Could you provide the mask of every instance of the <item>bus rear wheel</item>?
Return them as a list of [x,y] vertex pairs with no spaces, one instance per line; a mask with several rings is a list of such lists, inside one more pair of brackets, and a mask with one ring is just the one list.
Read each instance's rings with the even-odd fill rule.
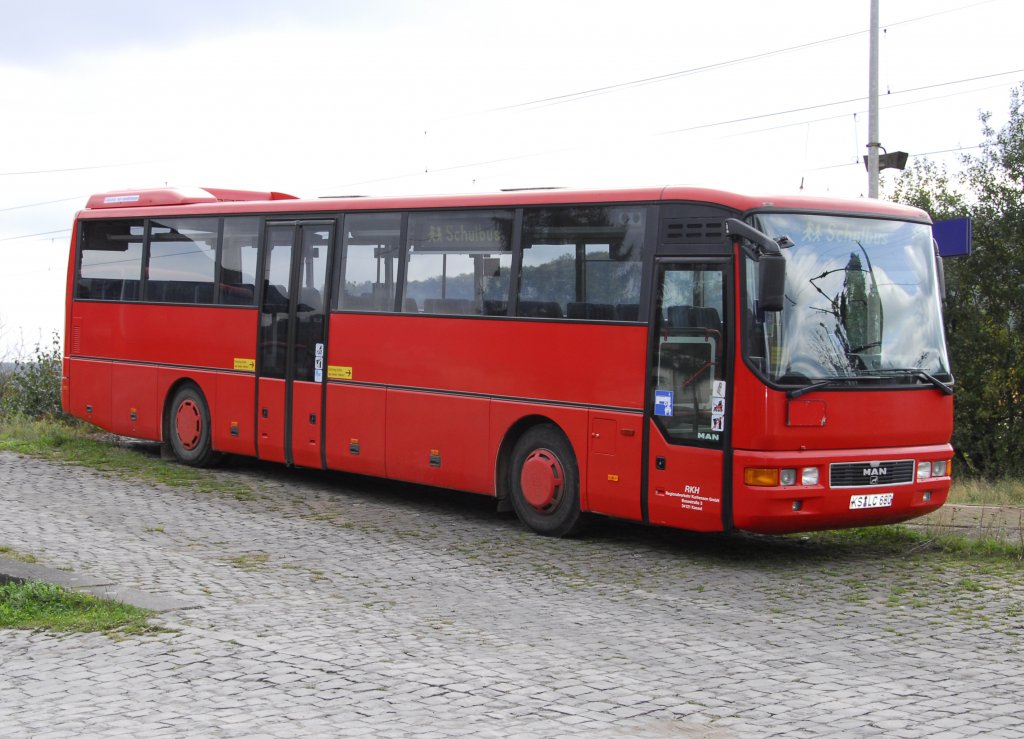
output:
[[539,534],[556,537],[566,536],[578,531],[581,521],[578,468],[570,443],[561,431],[552,425],[544,424],[529,429],[517,442],[512,453],[510,494],[512,505],[519,519],[527,526]]
[[166,438],[177,460],[184,464],[197,467],[208,467],[216,463],[220,455],[215,452],[212,447],[210,415],[208,406],[202,393],[195,385],[187,384],[180,387],[175,393],[171,402],[166,427]]

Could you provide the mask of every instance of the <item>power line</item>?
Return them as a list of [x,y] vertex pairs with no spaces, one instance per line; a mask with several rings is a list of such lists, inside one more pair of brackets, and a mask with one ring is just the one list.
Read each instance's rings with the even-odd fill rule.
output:
[[688,69],[664,74],[551,97],[489,109],[485,112],[498,112],[530,107],[544,107],[608,93],[621,89],[642,86],[756,60],[807,48],[860,35],[865,31],[859,31],[790,47]]
[[[881,105],[881,110],[889,110],[929,102],[996,89],[1004,88],[1004,84],[1000,84],[923,98],[900,103]],[[746,130],[729,136],[743,136],[771,131],[780,130],[786,128],[806,125],[849,117],[850,113],[842,113],[813,119],[781,124],[762,128]],[[854,116],[867,111],[863,110],[853,112]]]
[[39,174],[59,173],[75,171],[80,171],[133,166],[144,163],[142,162],[127,163],[85,166],[79,167],[54,169],[8,172],[1,172],[0,176],[13,176]]
[[27,233],[22,236],[6,236],[0,238],[0,242],[15,242],[23,239],[24,238],[34,238],[37,236],[47,236],[56,233],[71,233],[71,228],[59,228],[54,231],[42,231],[38,233]]
[[41,206],[78,200],[81,200],[90,196],[88,195],[81,195],[72,197],[55,200],[40,202],[9,207],[4,208],[0,208],[0,212],[5,212],[24,209]]
[[[692,131],[779,116],[857,102],[864,100],[864,95],[859,97],[836,101],[769,113],[760,114],[734,119],[709,123],[661,132],[655,135],[666,135]],[[889,93],[890,96],[903,94],[987,79],[1024,72],[1024,68],[959,80],[916,87]]]
[[[488,109],[483,112],[492,113],[534,107],[543,107],[571,102],[628,88],[643,86],[757,60],[814,47],[862,35],[869,31],[865,29],[836,36],[752,55],[668,73],[545,98]],[[993,2],[995,0],[980,0],[972,4],[886,24],[884,28],[890,28],[932,18],[937,16],[965,10]]]
[[[407,179],[433,173],[444,172],[561,153],[576,150],[581,150],[586,147],[564,147],[562,148],[531,152],[498,159],[478,161],[370,179],[336,185],[335,189]],[[648,135],[653,136],[662,136],[711,128],[812,110],[863,101],[865,96],[854,98],[734,119],[703,124],[687,128],[670,130]],[[889,93],[886,97],[945,87],[1024,72],[1024,68],[1004,72],[940,83],[931,84]],[[811,123],[844,116],[832,116],[809,121],[804,121],[763,129],[767,130]],[[943,97],[940,96],[886,106],[886,109],[918,104]],[[980,90],[969,90],[959,94],[968,94]]]

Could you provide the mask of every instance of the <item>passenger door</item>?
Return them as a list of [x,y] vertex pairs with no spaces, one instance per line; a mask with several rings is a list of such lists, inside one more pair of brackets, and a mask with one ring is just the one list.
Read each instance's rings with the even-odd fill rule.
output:
[[714,531],[723,529],[725,452],[730,424],[726,325],[728,260],[662,259],[656,263],[656,282],[650,374],[647,508],[650,522],[695,530]]
[[261,458],[307,467],[324,467],[322,452],[327,308],[326,293],[329,258],[334,234],[334,223],[329,221],[301,221],[297,222],[269,222],[266,227],[258,354],[259,381],[257,411],[258,453]]

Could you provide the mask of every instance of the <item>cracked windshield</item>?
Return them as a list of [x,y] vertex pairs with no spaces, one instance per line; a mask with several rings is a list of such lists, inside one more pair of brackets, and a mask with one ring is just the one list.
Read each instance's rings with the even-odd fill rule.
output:
[[786,258],[785,306],[782,312],[756,315],[756,263],[747,263],[748,314],[755,316],[747,347],[749,361],[770,379],[785,384],[805,384],[812,381],[855,378],[892,379],[903,376],[913,382],[924,373],[946,381],[950,380],[941,320],[938,281],[930,227],[923,224],[849,217],[796,214],[759,215],[757,226],[774,239],[786,235],[796,243],[782,250]]

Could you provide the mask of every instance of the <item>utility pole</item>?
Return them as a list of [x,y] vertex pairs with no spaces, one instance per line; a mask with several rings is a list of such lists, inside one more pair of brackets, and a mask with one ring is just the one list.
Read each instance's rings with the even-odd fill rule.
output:
[[878,199],[879,181],[879,153],[880,143],[878,105],[879,93],[879,0],[870,0],[869,83],[869,111],[868,134],[868,198]]

